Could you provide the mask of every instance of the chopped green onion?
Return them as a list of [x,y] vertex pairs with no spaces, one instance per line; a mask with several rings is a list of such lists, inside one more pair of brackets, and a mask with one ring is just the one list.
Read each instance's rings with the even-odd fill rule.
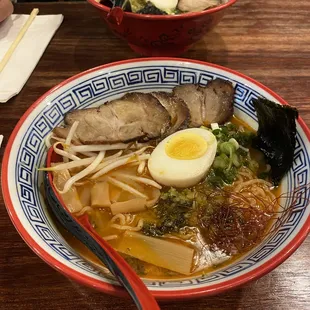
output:
[[244,147],[240,145],[239,144],[239,148],[245,152],[249,152],[249,149]]
[[219,133],[221,132],[221,129],[216,129],[211,132],[216,136],[220,134]]
[[213,164],[214,168],[217,168],[224,169],[228,167],[228,161],[227,163],[228,157],[226,161],[223,157],[219,156],[217,156],[215,159]]
[[236,150],[239,148],[239,144],[237,140],[233,138],[229,139],[229,142],[233,144],[235,146]]
[[230,142],[223,142],[220,146],[220,151],[227,155],[230,155],[231,153],[236,151],[236,148],[234,144]]
[[232,162],[237,168],[241,166],[241,163],[240,163],[238,155],[234,153],[232,156]]
[[213,130],[215,130],[219,129],[220,131],[220,128],[218,124],[219,123],[211,123],[211,129]]

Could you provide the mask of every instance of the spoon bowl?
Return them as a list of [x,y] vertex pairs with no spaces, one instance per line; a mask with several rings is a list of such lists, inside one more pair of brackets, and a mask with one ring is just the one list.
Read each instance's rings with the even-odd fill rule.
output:
[[[87,213],[80,217],[73,216],[63,202],[53,183],[53,177],[52,172],[45,172],[44,179],[44,186],[48,205],[49,205],[52,211],[61,225],[71,233],[99,258],[120,283],[127,291],[135,303],[138,309],[159,309],[155,299],[144,284],[143,282],[125,260],[96,232],[89,221]],[[47,153],[46,167],[51,167],[51,162],[57,162],[57,155],[54,151],[52,146]]]

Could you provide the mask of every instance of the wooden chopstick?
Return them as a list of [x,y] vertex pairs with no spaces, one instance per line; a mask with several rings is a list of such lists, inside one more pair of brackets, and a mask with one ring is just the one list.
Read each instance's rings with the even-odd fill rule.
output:
[[18,34],[18,35],[6,53],[3,58],[0,62],[0,72],[3,70],[21,40],[30,26],[34,19],[37,15],[39,11],[40,10],[36,8],[34,9],[33,9],[26,22],[23,26]]

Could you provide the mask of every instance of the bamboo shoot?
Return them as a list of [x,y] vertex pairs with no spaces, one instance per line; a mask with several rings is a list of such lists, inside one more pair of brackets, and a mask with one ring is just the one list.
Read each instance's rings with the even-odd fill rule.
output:
[[126,231],[123,236],[123,237],[117,245],[116,248],[119,252],[129,255],[146,262],[161,267],[183,274],[187,275],[191,274],[191,271],[194,253],[194,249],[186,245],[169,241],[159,238],[150,237],[136,232]]
[[98,182],[92,187],[91,192],[91,206],[94,207],[110,207],[111,205],[109,194],[109,184],[106,182]]
[[117,202],[112,204],[110,208],[113,215],[115,215],[121,213],[141,212],[146,210],[146,199],[142,198],[136,198],[134,199],[129,200],[122,202]]
[[117,202],[118,201],[121,194],[121,192],[122,190],[115,186],[111,184],[109,184],[109,190],[111,203]]
[[82,186],[78,187],[78,191],[80,200],[83,206],[90,206],[91,204],[91,192],[92,184],[88,183]]
[[[65,193],[60,195],[64,203],[71,213],[75,213],[80,211],[83,207],[83,206],[79,198],[79,196],[77,190],[75,186],[72,186],[69,190],[69,191]],[[62,190],[67,181],[71,178],[71,176],[69,172],[67,169],[60,171],[53,171],[53,181],[54,185],[58,191]]]

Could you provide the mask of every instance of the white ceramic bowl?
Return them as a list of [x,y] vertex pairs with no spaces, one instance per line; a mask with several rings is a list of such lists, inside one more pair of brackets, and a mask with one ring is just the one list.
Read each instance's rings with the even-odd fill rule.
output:
[[[228,69],[211,64],[188,60],[161,58],[149,58],[118,62],[95,68],[68,79],[45,94],[34,103],[23,116],[12,133],[5,152],[2,167],[2,185],[4,198],[11,220],[22,237],[35,253],[57,270],[77,281],[105,292],[120,295],[125,295],[124,291],[116,282],[101,275],[72,249],[64,240],[51,220],[39,190],[43,175],[36,168],[44,165],[46,154],[44,139],[49,132],[63,121],[64,114],[72,109],[83,108],[97,105],[104,100],[110,100],[130,91],[170,90],[178,84],[191,83],[205,84],[210,80],[218,77],[231,80],[236,88],[235,103],[235,114],[257,129],[256,115],[251,100],[259,95],[282,104],[287,104],[280,97],[261,84],[243,75]],[[169,299],[174,300],[215,294],[238,286],[268,273],[295,251],[308,234],[310,225],[310,208],[306,200],[310,198],[310,191],[304,187],[300,192],[300,199],[289,217],[283,219],[282,225],[261,244],[241,259],[226,267],[201,277],[180,281],[145,281],[148,287],[158,299]],[[297,125],[297,142],[293,167],[284,179],[282,185],[283,192],[289,192],[310,182],[310,131],[300,118]],[[291,201],[286,201],[287,207]]]

